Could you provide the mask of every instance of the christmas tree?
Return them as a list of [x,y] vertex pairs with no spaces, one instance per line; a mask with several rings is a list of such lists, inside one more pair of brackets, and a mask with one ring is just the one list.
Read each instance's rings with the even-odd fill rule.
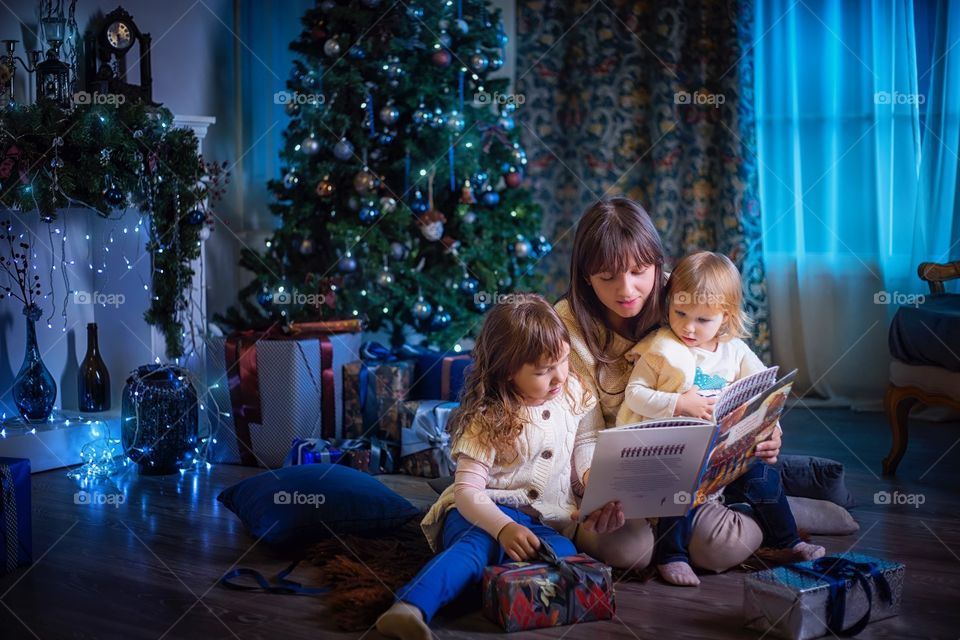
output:
[[304,31],[290,46],[299,55],[284,93],[275,95],[291,116],[281,152],[283,176],[268,185],[276,200],[270,209],[283,221],[261,252],[244,250],[240,263],[257,276],[240,294],[243,311],[234,308],[223,320],[231,326],[360,317],[369,331],[387,330],[396,346],[416,332],[445,349],[478,328],[480,317],[499,294],[539,288],[535,265],[552,248],[540,232],[540,211],[523,185],[526,157],[513,116],[523,97],[507,95],[508,80],[487,77],[502,66],[506,36],[498,13],[481,0],[387,4],[378,0],[326,1],[303,15]]

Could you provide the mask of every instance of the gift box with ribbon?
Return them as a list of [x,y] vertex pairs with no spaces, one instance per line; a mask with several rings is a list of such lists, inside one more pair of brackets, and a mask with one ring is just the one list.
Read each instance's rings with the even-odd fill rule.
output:
[[361,348],[361,360],[348,363],[343,367],[344,386],[343,391],[344,424],[343,438],[366,439],[376,438],[398,447],[400,443],[400,405],[408,398],[414,378],[415,363],[409,359],[403,359],[404,352],[392,352],[375,343],[367,343]]
[[611,568],[583,554],[558,559],[552,548],[542,538],[539,553],[542,562],[519,562],[487,567],[483,577],[483,609],[485,616],[508,632],[611,619],[615,612],[615,595]]
[[439,400],[417,400],[404,402],[401,408],[401,447],[400,470],[409,475],[433,478],[452,475],[456,466],[450,454],[450,435],[446,429],[450,414],[460,404]]
[[457,401],[465,379],[467,368],[474,362],[468,353],[443,352],[424,349],[418,349],[416,356],[416,382],[411,394],[411,399]]
[[356,320],[341,321],[298,323],[284,329],[278,327],[265,331],[244,331],[209,340],[207,352],[208,381],[219,412],[217,429],[211,447],[212,462],[278,467],[283,464],[294,438],[342,437],[342,366],[360,356],[361,324]]
[[30,463],[29,459],[0,457],[0,574],[7,573],[32,562],[32,541]]
[[813,561],[782,566],[748,575],[745,582],[744,607],[748,627],[783,638],[802,640],[828,635],[845,636],[856,635],[870,622],[894,616],[899,613],[905,570],[904,564],[851,552],[820,558]]
[[297,438],[294,443],[283,466],[324,463],[343,464],[372,475],[383,473],[392,473],[396,466],[396,447],[387,445],[377,439],[361,440],[328,440],[311,438],[307,439]]

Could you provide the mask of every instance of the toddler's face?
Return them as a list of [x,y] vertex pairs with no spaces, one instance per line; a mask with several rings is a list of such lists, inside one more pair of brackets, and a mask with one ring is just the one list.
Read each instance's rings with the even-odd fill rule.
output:
[[541,362],[534,364],[526,364],[515,374],[511,378],[512,383],[527,405],[534,406],[539,405],[558,396],[562,391],[568,376],[569,368],[569,346],[565,343],[563,347],[563,352],[559,360],[550,362]]
[[669,325],[677,337],[688,347],[698,347],[710,350],[715,350],[717,346],[717,336],[727,316],[720,307],[694,301],[691,295],[680,292],[670,297],[669,304]]

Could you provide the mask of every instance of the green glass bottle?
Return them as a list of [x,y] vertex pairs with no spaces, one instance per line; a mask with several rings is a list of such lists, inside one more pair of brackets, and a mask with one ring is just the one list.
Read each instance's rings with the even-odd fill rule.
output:
[[108,370],[100,354],[98,343],[97,323],[88,323],[87,328],[88,339],[86,355],[81,364],[78,373],[78,392],[79,410],[86,412],[102,412],[110,409],[110,384]]

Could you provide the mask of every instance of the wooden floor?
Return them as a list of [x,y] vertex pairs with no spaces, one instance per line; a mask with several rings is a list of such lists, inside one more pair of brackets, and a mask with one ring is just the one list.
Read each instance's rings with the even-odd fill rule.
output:
[[[321,600],[305,597],[258,595],[228,591],[216,586],[218,577],[236,564],[273,572],[283,564],[284,554],[252,543],[237,519],[215,500],[220,490],[257,470],[222,465],[198,476],[147,478],[132,474],[118,478],[113,487],[97,487],[98,492],[123,494],[124,504],[76,505],[77,485],[60,470],[33,475],[34,566],[0,577],[0,639],[127,639],[192,638],[217,639],[380,638],[374,630],[364,634],[338,632]],[[896,479],[879,477],[880,462],[890,442],[883,414],[794,408],[784,419],[786,452],[828,456],[846,463],[849,484],[860,504],[853,512],[862,526],[859,535],[816,538],[832,552],[851,549],[904,561],[907,566],[903,615],[868,626],[860,638],[957,638],[960,632],[960,483],[956,469],[960,462],[960,424],[914,423],[911,446]],[[655,582],[625,582],[617,585],[617,620],[517,634],[511,638],[715,638],[760,637],[742,628],[743,571],[705,577],[699,589],[674,588]],[[439,638],[488,638],[499,631],[476,611],[454,617],[437,617],[434,630]],[[877,505],[873,497],[877,491],[923,494],[925,502],[919,507]],[[421,505],[428,504],[433,495],[414,478],[388,478]],[[299,576],[309,582],[310,569]]]

